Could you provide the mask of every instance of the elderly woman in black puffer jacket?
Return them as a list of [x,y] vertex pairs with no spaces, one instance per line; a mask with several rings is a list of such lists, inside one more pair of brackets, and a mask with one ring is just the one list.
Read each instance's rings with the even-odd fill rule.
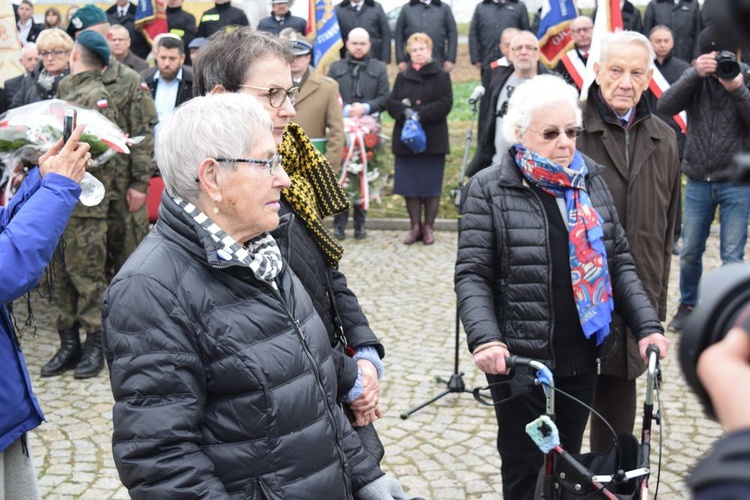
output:
[[[556,76],[539,76],[517,89],[510,101],[503,132],[507,141],[513,144],[500,165],[479,172],[466,187],[463,205],[455,280],[461,317],[475,363],[486,374],[490,384],[507,379],[506,356],[517,355],[538,359],[551,366],[557,387],[590,404],[596,379],[598,347],[609,331],[612,310],[619,312],[637,337],[643,358],[648,344],[657,344],[663,358],[668,348],[663,329],[641,285],[610,194],[600,174],[603,168],[575,150],[576,137],[580,134],[581,116],[575,89]],[[544,413],[544,398],[540,387],[507,402],[506,386],[493,385],[492,391],[498,423],[498,449],[502,459],[502,475],[504,498],[532,498],[543,456],[525,431],[525,425]],[[578,453],[589,411],[567,398],[557,398],[556,416],[562,445],[569,453]]]
[[227,93],[191,99],[161,126],[156,155],[166,186],[156,225],[114,279],[103,298],[104,349],[115,399],[113,453],[120,477],[133,498],[280,498],[371,499],[371,487],[390,481],[366,451],[337,403],[337,362],[325,328],[300,280],[291,271],[270,231],[279,225],[280,191],[291,184],[278,156],[269,115],[254,96]]

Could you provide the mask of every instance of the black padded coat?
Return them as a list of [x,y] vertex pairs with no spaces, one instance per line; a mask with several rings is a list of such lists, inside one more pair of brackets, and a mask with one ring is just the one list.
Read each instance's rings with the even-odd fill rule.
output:
[[324,328],[300,282],[286,267],[277,278],[278,291],[258,280],[248,268],[219,259],[209,235],[197,229],[195,222],[164,193],[156,226],[122,268],[109,287],[103,299],[104,346],[115,401],[113,455],[121,479],[133,498],[316,498],[337,499],[352,498],[352,492],[383,474],[366,452],[336,402],[336,377],[333,353]]
[[[504,342],[512,354],[531,357],[544,361],[554,368],[555,359],[552,349],[552,326],[554,322],[551,283],[551,259],[549,253],[547,217],[538,195],[529,188],[509,152],[499,166],[484,169],[474,176],[465,188],[455,275],[455,289],[458,297],[461,320],[467,335],[469,350],[473,352],[477,347],[492,342]],[[611,278],[615,308],[639,339],[663,329],[642,287],[610,194],[601,176],[603,168],[584,156],[589,172],[586,181],[591,202],[602,218],[608,264]]]

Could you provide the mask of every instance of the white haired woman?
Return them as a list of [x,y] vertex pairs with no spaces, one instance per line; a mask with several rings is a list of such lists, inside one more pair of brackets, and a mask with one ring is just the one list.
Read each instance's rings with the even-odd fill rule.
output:
[[359,460],[378,465],[361,451],[360,443],[336,401],[337,373],[329,337],[305,290],[283,260],[271,232],[279,224],[280,194],[291,182],[281,165],[269,115],[255,97],[238,92],[193,98],[178,109],[160,128],[155,155],[166,185],[156,225],[113,280],[103,299],[104,347],[115,399],[113,452],[119,475],[133,498],[169,498],[199,495],[220,498],[352,498],[350,470]]
[[[511,99],[503,127],[504,138],[512,144],[499,165],[479,172],[466,187],[455,275],[455,287],[460,305],[460,314],[476,366],[486,373],[490,384],[507,380],[506,356],[517,355],[539,359],[552,368],[557,387],[590,404],[596,380],[598,347],[608,333],[612,310],[617,311],[636,335],[643,358],[648,344],[657,344],[663,358],[669,349],[663,330],[636,274],[634,264],[610,194],[600,174],[603,168],[576,150],[576,140],[582,128],[576,90],[557,76],[538,76],[517,89]],[[504,498],[532,498],[543,455],[524,431],[526,424],[545,412],[541,387],[507,402],[507,386],[491,386],[499,428],[497,445],[501,458]],[[556,412],[562,445],[568,452],[578,453],[589,411],[567,398],[558,398]]]

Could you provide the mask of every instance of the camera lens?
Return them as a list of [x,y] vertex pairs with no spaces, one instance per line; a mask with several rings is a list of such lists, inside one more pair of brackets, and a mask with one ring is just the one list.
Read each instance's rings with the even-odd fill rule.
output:
[[750,267],[742,263],[733,263],[724,266],[703,277],[699,288],[700,303],[689,316],[683,329],[679,349],[679,357],[682,370],[688,383],[700,400],[708,416],[715,419],[715,412],[708,396],[697,377],[696,366],[699,356],[706,348],[723,339],[734,324],[739,314],[750,302]]
[[735,54],[729,51],[721,51],[716,57],[717,65],[716,76],[723,80],[732,80],[740,74],[741,70],[739,63],[737,62]]

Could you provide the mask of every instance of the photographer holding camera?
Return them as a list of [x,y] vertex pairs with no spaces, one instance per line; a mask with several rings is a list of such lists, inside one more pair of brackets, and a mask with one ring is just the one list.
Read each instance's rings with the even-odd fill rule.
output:
[[710,398],[715,412],[727,435],[715,444],[710,455],[700,462],[691,475],[688,482],[696,500],[704,500],[722,498],[750,498],[750,477],[747,473],[750,468],[750,385],[746,382],[750,381],[750,306],[746,306],[735,325],[722,340],[705,349],[699,357],[697,365],[697,376]]
[[750,77],[747,66],[730,60],[737,48],[735,43],[721,40],[721,31],[710,25],[700,33],[699,42],[701,55],[696,59],[695,66],[687,69],[683,74],[662,96],[658,104],[658,112],[672,116],[686,109],[688,116],[688,130],[681,168],[687,178],[685,193],[683,232],[683,246],[680,256],[680,302],[677,312],[669,324],[669,330],[679,332],[698,301],[698,286],[702,273],[702,256],[717,207],[720,207],[720,247],[722,263],[743,262],[747,236],[748,216],[750,212],[750,186],[737,186],[730,182],[732,157],[738,152],[750,150],[750,90],[747,85]]

